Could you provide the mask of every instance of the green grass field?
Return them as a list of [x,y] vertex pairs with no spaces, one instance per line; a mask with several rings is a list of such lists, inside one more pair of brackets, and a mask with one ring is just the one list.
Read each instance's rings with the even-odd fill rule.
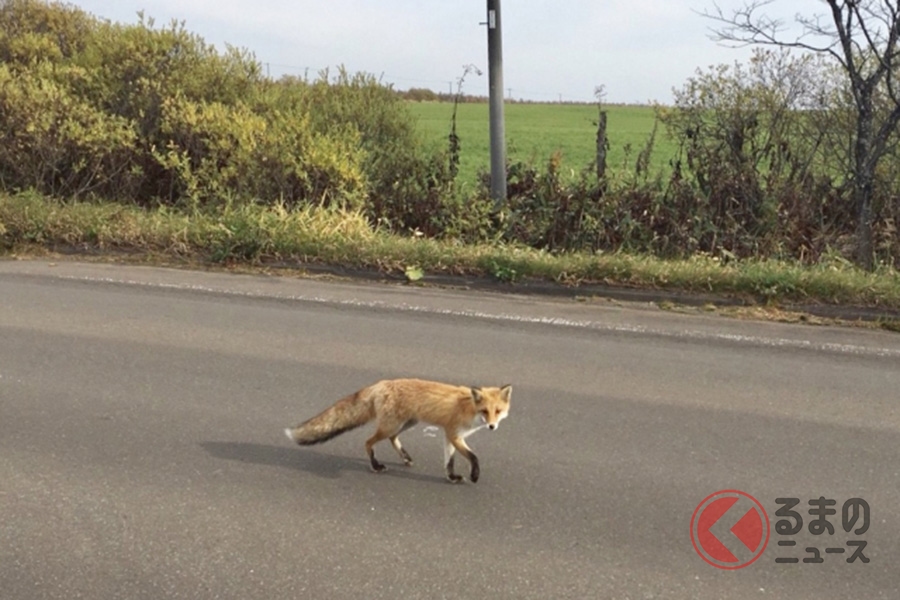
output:
[[[563,168],[570,173],[576,173],[595,164],[597,107],[592,105],[544,104],[527,104],[509,103],[505,107],[508,160],[543,165],[555,151],[561,153]],[[655,122],[654,108],[647,106],[610,106],[605,107],[608,113],[607,133],[610,143],[608,169],[632,171],[638,154],[648,141]],[[487,103],[468,103],[458,105],[457,129],[461,142],[460,180],[474,183],[478,173],[489,169],[489,112]],[[426,138],[446,147],[453,108],[452,103],[430,102],[410,102],[409,106]],[[660,126],[651,160],[653,167],[665,168],[676,149]]]

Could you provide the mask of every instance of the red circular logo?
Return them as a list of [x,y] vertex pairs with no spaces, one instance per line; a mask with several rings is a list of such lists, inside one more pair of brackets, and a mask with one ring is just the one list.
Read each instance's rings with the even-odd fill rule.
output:
[[704,561],[718,568],[730,570],[739,569],[750,565],[763,554],[769,539],[769,519],[760,502],[748,494],[737,490],[722,490],[707,497],[696,508],[691,519],[691,538],[694,548]]

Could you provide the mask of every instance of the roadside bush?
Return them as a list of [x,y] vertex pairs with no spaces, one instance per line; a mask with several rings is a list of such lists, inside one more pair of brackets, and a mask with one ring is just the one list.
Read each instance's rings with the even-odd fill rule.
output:
[[[718,66],[699,73],[675,94],[675,106],[660,110],[660,118],[681,148],[673,162],[676,196],[693,195],[701,197],[702,212],[684,212],[683,217],[707,222],[698,249],[716,255],[794,258],[812,262],[834,250],[849,258],[854,254],[857,217],[851,192],[849,142],[854,136],[845,89],[827,64],[810,55],[795,57],[787,53],[757,50],[748,65]],[[892,161],[883,161],[875,182],[874,231],[881,260],[895,260],[895,199],[900,193],[900,179]]]
[[458,203],[454,196],[453,177],[448,167],[448,159],[440,150],[426,146],[403,99],[388,86],[381,85],[374,77],[364,74],[349,75],[342,67],[332,79],[327,71],[320,74],[319,79],[300,90],[301,104],[305,106],[313,129],[322,134],[333,130],[336,123],[352,126],[358,134],[359,145],[363,152],[362,165],[368,185],[367,213],[373,221],[399,232],[417,231],[428,236],[455,236],[471,234],[470,217],[457,211]]
[[0,0],[0,63],[6,64],[15,74],[43,62],[57,62],[71,58],[84,50],[96,21],[80,9],[58,2],[46,3],[33,0]]
[[248,52],[229,47],[221,54],[177,21],[161,28],[142,16],[134,26],[102,22],[71,6],[30,0],[0,0],[0,55],[7,59],[0,76],[0,184],[10,189],[33,188],[53,195],[78,197],[88,192],[145,206],[167,205],[200,208],[247,202],[279,203],[287,207],[336,204],[366,210],[373,222],[380,219],[401,230],[421,228],[438,235],[441,221],[421,206],[440,204],[449,183],[439,154],[425,149],[404,104],[394,91],[366,75],[349,76],[343,69],[332,82],[326,72],[315,82],[292,80],[273,82],[262,76],[259,63]]
[[360,208],[365,181],[360,167],[361,157],[353,134],[347,134],[338,138],[314,134],[303,116],[286,117],[278,113],[269,113],[264,117],[254,113],[241,103],[231,106],[215,103],[199,103],[178,98],[164,100],[159,138],[164,149],[152,148],[151,152],[172,188],[167,197],[186,200],[194,209],[236,198],[245,200],[262,198],[279,201],[290,207],[305,203],[321,205],[339,204]]
[[69,67],[61,73],[46,63],[40,63],[33,70],[15,75],[7,64],[0,64],[0,183],[6,189],[33,188],[57,197],[78,197],[90,192],[112,195],[131,177],[130,167],[134,157],[136,136],[126,120],[102,113],[72,94],[64,84],[57,83],[56,78],[75,77],[81,76],[77,67]]
[[[522,162],[510,164],[507,171],[507,183],[508,198],[503,215],[503,232],[505,240],[552,251],[594,249],[604,245],[602,238],[602,213],[600,188],[591,182],[587,172],[572,184],[562,179],[560,172],[560,155],[553,154],[542,171]],[[489,174],[482,176],[482,184],[487,192],[490,186]]]

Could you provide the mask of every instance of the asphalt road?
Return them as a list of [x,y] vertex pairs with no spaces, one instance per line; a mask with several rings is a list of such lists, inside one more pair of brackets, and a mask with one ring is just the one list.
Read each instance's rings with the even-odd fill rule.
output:
[[[593,303],[461,292],[97,265],[0,262],[0,595],[3,599],[408,598],[827,599],[900,598],[900,336],[878,332],[744,322]],[[420,425],[402,438],[417,464],[405,469],[387,444],[377,449],[389,472],[371,474],[362,448],[367,431],[354,431],[315,448],[292,447],[281,431],[369,382],[397,376],[417,376],[465,384],[514,385],[511,415],[495,432],[481,431],[468,440],[482,461],[478,484],[451,485],[443,479],[441,439]],[[710,533],[743,561],[751,551],[727,530],[744,513],[770,518],[768,546],[755,562],[739,570],[716,569],[701,558],[691,542],[691,517],[703,498],[726,488],[741,490],[761,501],[761,513],[745,498]],[[793,537],[777,534],[776,498],[797,497],[805,528]],[[809,499],[835,499],[834,535],[809,533]],[[850,498],[863,498],[869,507],[869,529],[858,535],[843,529],[842,506]],[[810,558],[818,547],[824,563],[776,564],[776,557]],[[847,563],[854,539],[866,541],[863,560]],[[825,547],[850,549],[843,554],[824,553]]]

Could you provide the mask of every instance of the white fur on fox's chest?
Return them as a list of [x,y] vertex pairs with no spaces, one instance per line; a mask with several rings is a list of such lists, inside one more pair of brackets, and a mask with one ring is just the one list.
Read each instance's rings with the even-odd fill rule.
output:
[[486,427],[485,422],[480,424],[475,424],[467,428],[460,428],[457,432],[458,435],[464,439],[477,431]]
[[479,413],[472,420],[468,425],[458,428],[456,434],[464,439],[477,431],[486,427],[487,423],[483,415]]

